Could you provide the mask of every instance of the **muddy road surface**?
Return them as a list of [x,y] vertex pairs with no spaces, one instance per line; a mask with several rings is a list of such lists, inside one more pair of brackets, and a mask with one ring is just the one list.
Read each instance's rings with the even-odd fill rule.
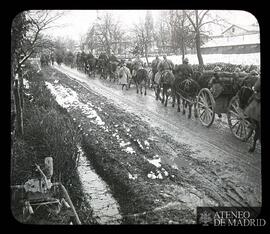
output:
[[75,69],[57,65],[47,71],[47,84],[60,104],[64,107],[78,124],[84,135],[84,149],[96,171],[108,184],[120,208],[122,223],[196,223],[196,206],[261,206],[261,149],[259,143],[254,153],[248,153],[250,142],[242,142],[236,139],[231,133],[226,120],[217,118],[210,128],[205,127],[197,120],[178,113],[176,108],[172,108],[170,102],[167,108],[163,106],[160,101],[156,101],[152,90],[148,90],[147,96],[137,94],[135,86],[128,90],[122,90],[120,85],[99,79],[98,75],[91,78]]

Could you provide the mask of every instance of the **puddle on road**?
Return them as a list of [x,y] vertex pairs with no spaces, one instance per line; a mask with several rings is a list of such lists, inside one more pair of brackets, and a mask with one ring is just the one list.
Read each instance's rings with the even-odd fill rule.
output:
[[120,224],[122,217],[119,212],[119,206],[116,200],[112,196],[109,188],[107,184],[99,177],[91,166],[83,151],[80,146],[78,146],[79,158],[78,166],[77,170],[82,184],[82,188],[84,192],[87,201],[93,210],[93,215],[96,219],[99,224]]

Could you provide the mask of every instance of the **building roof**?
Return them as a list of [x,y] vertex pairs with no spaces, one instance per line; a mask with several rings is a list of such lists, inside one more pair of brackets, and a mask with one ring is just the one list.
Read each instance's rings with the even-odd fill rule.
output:
[[211,47],[226,46],[240,45],[255,44],[260,44],[260,34],[258,33],[256,34],[245,35],[239,36],[226,36],[215,37],[211,39],[202,46],[200,47],[203,48]]
[[259,25],[255,24],[250,25],[246,25],[242,26],[233,24],[234,25],[232,25],[221,33],[222,34],[223,34],[229,30],[233,27],[236,27],[246,31],[248,33],[252,32],[257,33],[259,32]]

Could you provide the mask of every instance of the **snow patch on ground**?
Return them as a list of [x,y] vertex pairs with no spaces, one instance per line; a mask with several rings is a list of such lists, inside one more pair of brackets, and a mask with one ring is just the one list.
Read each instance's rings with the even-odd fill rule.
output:
[[164,174],[166,177],[170,174],[163,168],[161,170]]
[[136,139],[138,140],[136,140],[139,145],[140,148],[143,149],[144,149],[140,141],[141,140]]
[[128,147],[122,150],[124,151],[131,154],[135,154],[137,152],[135,151],[134,150],[132,147]]
[[158,172],[157,175],[152,171],[149,171],[151,172],[147,174],[147,177],[151,179],[163,179],[163,177],[160,171],[156,171]]
[[131,173],[128,173],[128,178],[132,180],[136,180],[138,177],[138,175],[136,174],[132,175]]
[[23,84],[25,89],[29,89],[30,88],[29,83],[29,81],[25,79],[23,79]]
[[[130,142],[126,142],[119,136],[117,132],[118,132],[117,128],[114,133],[111,135],[116,138],[119,144],[122,149],[121,150],[130,154],[134,154],[137,152],[130,146],[129,146],[128,145],[132,144]],[[127,148],[123,148],[126,147],[127,145],[128,147]]]
[[124,146],[130,145],[130,142],[126,142],[126,143],[123,141],[121,141],[120,144],[121,147],[126,147]]
[[166,178],[167,176],[168,178],[169,174],[164,168],[161,168],[161,161],[160,157],[157,155],[156,155],[152,158],[154,159],[149,159],[145,158],[148,162],[152,164],[156,167],[161,169],[160,170],[158,169],[155,170],[155,174],[153,171],[149,171],[151,172],[147,174],[147,177],[153,179],[163,179],[162,173]]
[[124,129],[128,132],[130,132],[130,128],[126,127],[124,123],[123,125]]
[[161,168],[161,163],[160,165],[161,159],[159,158],[157,159],[150,159],[152,160],[148,159],[147,160],[148,162],[154,165],[159,168],[160,166]]
[[148,141],[146,140],[145,139],[144,143],[147,149],[149,149],[150,145]]
[[92,108],[90,108],[94,106],[90,103],[86,103],[88,104],[81,103],[76,92],[73,90],[69,88],[67,88],[59,84],[55,85],[55,86],[48,82],[45,82],[47,87],[48,87],[51,92],[55,97],[57,102],[64,108],[68,110],[72,109],[73,108],[80,109],[83,114],[87,115],[91,122],[100,127],[106,132],[108,132],[109,131],[107,126],[105,126],[105,122],[101,119],[97,112]]

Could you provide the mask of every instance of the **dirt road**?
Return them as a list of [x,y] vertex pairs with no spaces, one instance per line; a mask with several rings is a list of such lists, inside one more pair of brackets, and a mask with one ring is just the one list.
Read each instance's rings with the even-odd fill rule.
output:
[[[51,83],[56,87],[55,79],[68,90],[68,94],[77,95],[79,100],[70,102],[66,106],[71,115],[77,120],[87,137],[95,140],[98,146],[97,151],[102,151],[107,157],[108,162],[102,158],[99,165],[108,166],[112,178],[119,180],[133,196],[129,198],[124,198],[119,195],[119,202],[123,216],[135,218],[134,213],[139,212],[145,217],[131,222],[148,223],[194,223],[196,219],[195,214],[197,206],[261,206],[261,154],[260,145],[253,154],[247,152],[250,143],[245,143],[235,139],[227,125],[223,120],[216,119],[213,125],[209,128],[203,127],[199,121],[193,118],[189,119],[170,105],[164,107],[160,102],[155,100],[153,91],[148,91],[146,96],[137,94],[134,87],[127,91],[122,89],[119,85],[95,78],[91,78],[73,69],[63,66],[57,66],[53,67],[67,76],[59,78],[55,72],[51,77]],[[148,211],[153,213],[149,216],[145,216]],[[117,166],[112,166],[113,161]]]

